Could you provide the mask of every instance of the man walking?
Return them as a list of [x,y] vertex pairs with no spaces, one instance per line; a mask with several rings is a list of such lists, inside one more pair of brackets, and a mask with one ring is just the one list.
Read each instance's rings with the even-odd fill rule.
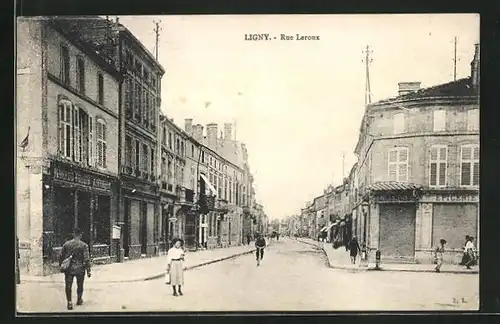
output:
[[[82,305],[83,301],[82,297],[83,293],[83,288],[85,273],[86,271],[88,277],[91,278],[91,265],[88,245],[81,240],[82,233],[81,229],[74,229],[74,238],[64,243],[59,260],[60,267],[65,276],[65,290],[67,302],[67,310],[73,310],[72,299],[72,285],[75,277],[76,277],[77,287],[77,301],[76,305]],[[69,262],[68,266],[64,268],[60,266]]]
[[247,245],[250,245],[251,239],[251,235],[248,233],[246,237],[247,239]]
[[266,246],[266,242],[264,238],[261,234],[257,234],[257,238],[255,242],[257,266],[260,266],[260,260],[264,259],[263,258],[264,253],[264,249]]

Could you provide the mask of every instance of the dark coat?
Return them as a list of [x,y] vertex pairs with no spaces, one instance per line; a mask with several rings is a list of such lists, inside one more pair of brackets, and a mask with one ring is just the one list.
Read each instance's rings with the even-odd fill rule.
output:
[[360,243],[356,240],[351,240],[348,245],[349,247],[351,257],[352,256],[356,256],[359,251],[361,250],[359,244]]
[[264,238],[262,237],[258,238],[257,239],[255,242],[255,247],[258,248],[265,248],[266,246],[266,242]]
[[89,248],[87,244],[84,241],[72,239],[64,243],[60,256],[59,261],[60,265],[63,261],[65,259],[72,255],[73,257],[71,261],[70,266],[66,272],[67,273],[73,275],[78,275],[85,274],[85,270],[90,271],[91,265],[90,259]]

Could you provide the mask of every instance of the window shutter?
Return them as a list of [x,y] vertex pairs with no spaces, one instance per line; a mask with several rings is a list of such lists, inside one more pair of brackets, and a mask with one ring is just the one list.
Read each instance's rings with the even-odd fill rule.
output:
[[400,164],[402,162],[407,163],[408,161],[408,150],[404,148],[402,149],[400,149],[399,154],[399,160]]
[[59,103],[58,106],[58,152],[59,154],[63,154],[64,150],[64,126],[63,122],[64,118],[64,109],[65,109],[63,105]]
[[439,162],[439,181],[438,185],[443,186],[447,185],[446,184],[446,164],[445,162],[441,162],[440,164]]
[[435,162],[431,162],[430,167],[430,185],[433,186],[437,185],[437,163]]
[[389,155],[389,162],[392,163],[396,163],[397,161],[397,151],[395,150],[390,150]]
[[462,150],[462,160],[471,160],[472,154],[472,148],[470,147],[463,147]]
[[461,184],[464,185],[469,185],[471,184],[470,180],[471,170],[471,163],[469,162],[462,162],[461,167]]
[[88,131],[89,133],[89,142],[88,149],[89,147],[88,156],[88,163],[90,166],[94,166],[94,137],[93,132],[94,134],[93,127],[93,119],[90,115],[89,117]]
[[106,149],[107,147],[106,142],[103,142],[102,145],[103,154],[102,152],[103,163],[103,167],[106,168],[107,166],[106,151],[107,151]]

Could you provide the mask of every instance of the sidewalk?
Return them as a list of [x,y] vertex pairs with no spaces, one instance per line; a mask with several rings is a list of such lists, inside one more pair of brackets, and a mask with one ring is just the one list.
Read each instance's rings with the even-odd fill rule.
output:
[[[331,268],[355,271],[368,271],[375,270],[375,263],[372,256],[368,263],[368,267],[357,264],[355,265],[351,264],[349,254],[343,246],[335,250],[331,243],[322,243],[311,239],[303,238],[298,238],[297,240],[303,243],[313,245],[321,248],[326,254]],[[433,264],[407,264],[388,263],[384,264],[381,264],[379,270],[384,271],[417,272],[435,272]],[[477,266],[470,270],[468,270],[463,266],[452,264],[448,264],[444,263],[441,269],[441,273],[470,274],[478,274],[479,271]],[[359,262],[359,256],[356,261]]]
[[[92,277],[86,280],[96,283],[106,283],[127,282],[142,281],[156,279],[164,276],[166,265],[166,256],[156,257],[132,260],[121,263],[114,263],[103,265],[95,265],[92,270]],[[250,242],[252,244],[239,246],[193,252],[188,252],[184,264],[184,269],[188,270],[254,252],[254,242]],[[21,282],[58,283],[62,281],[62,274],[57,273],[52,275],[40,277],[33,276],[21,275]]]

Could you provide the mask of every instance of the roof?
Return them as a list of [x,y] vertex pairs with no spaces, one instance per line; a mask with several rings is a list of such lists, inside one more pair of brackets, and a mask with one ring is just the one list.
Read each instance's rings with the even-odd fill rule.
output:
[[472,79],[469,77],[442,84],[437,85],[432,87],[425,88],[406,94],[378,101],[369,105],[370,106],[376,106],[388,103],[399,101],[416,100],[420,99],[433,98],[440,99],[438,98],[461,97],[468,97],[477,96],[478,94],[477,88],[472,86]]
[[421,185],[410,183],[402,182],[388,181],[386,182],[376,182],[368,186],[368,190],[377,191],[387,191],[408,190],[412,190],[421,189],[422,187]]
[[56,16],[55,18],[60,22],[64,22],[71,33],[77,34],[88,42],[97,50],[103,45],[102,42],[105,42],[107,37],[114,38],[119,32],[133,41],[143,53],[145,58],[154,66],[158,69],[161,74],[165,74],[165,70],[155,58],[154,56],[134,34],[123,25],[115,22],[111,20],[107,20],[98,16],[76,17],[68,16]]

